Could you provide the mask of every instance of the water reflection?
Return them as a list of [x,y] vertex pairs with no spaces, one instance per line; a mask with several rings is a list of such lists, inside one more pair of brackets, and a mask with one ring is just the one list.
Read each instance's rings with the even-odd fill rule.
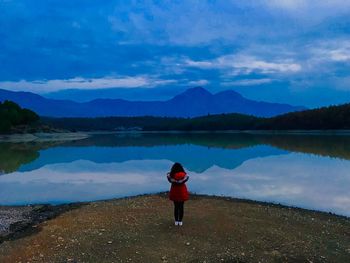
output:
[[190,173],[191,179],[188,186],[193,192],[246,198],[264,201],[271,201],[296,206],[333,212],[350,216],[350,195],[348,191],[350,184],[350,147],[350,136],[294,135],[239,134],[138,134],[121,136],[111,135],[98,135],[83,140],[52,145],[48,144],[0,144],[0,169],[7,173],[0,176],[0,204],[56,203],[93,200],[164,191],[169,188],[164,176],[173,162],[181,161]]

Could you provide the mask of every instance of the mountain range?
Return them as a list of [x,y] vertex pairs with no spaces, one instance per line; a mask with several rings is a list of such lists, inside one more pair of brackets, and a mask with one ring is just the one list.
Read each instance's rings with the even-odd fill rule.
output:
[[195,87],[187,90],[175,96],[171,99],[163,101],[131,101],[120,99],[97,99],[87,102],[78,102],[71,100],[62,100],[46,98],[31,92],[16,92],[0,89],[0,101],[9,100],[13,101],[25,108],[31,109],[41,116],[60,117],[93,117],[116,116],[150,116],[173,117],[193,117],[202,116],[210,114],[233,113],[238,113],[252,115],[262,117],[269,117],[279,115],[285,113],[304,110],[305,107],[285,104],[256,101],[245,98],[237,92],[230,90],[220,92],[213,94],[201,87]]

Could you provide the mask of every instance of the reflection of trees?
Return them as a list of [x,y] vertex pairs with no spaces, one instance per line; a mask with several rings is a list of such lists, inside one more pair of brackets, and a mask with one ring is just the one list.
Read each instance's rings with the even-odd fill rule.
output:
[[259,135],[259,142],[290,151],[297,152],[316,154],[322,156],[335,157],[350,160],[350,136],[342,135],[320,135],[316,134],[310,135],[291,135],[286,134],[284,135]]
[[72,146],[89,146],[93,145],[98,146],[120,147],[125,146],[146,146],[173,145],[190,144],[216,148],[238,149],[257,145],[264,144],[290,151],[315,154],[322,156],[336,157],[350,160],[350,136],[342,135],[308,134],[287,134],[241,133],[143,133],[145,134],[136,133],[134,134],[112,134],[98,135],[82,140],[66,143]]
[[27,164],[32,162],[38,158],[40,154],[39,153],[40,150],[48,148],[54,145],[54,143],[34,143],[0,143],[0,175],[4,173],[10,173],[15,171],[19,169],[21,165]]
[[30,163],[39,157],[39,153],[31,146],[30,145],[22,144],[4,143],[6,144],[0,144],[0,172],[3,173],[8,173],[16,171],[22,164]]
[[90,145],[101,146],[117,147],[128,146],[148,146],[171,145],[190,144],[216,148],[237,149],[254,146],[261,144],[265,144],[289,151],[315,154],[323,156],[336,157],[350,160],[350,136],[345,135],[319,134],[294,134],[242,133],[143,133],[145,134],[136,133],[134,134],[113,134],[97,135],[86,139],[67,143],[71,146],[92,146]]
[[[59,145],[63,147],[84,147],[88,146],[107,147],[122,147],[135,146],[148,147],[170,145],[183,145],[185,144],[203,146],[211,148],[241,149],[264,144],[288,151],[317,154],[317,155],[341,158],[350,160],[350,136],[334,135],[269,134],[247,133],[143,133],[129,134],[109,134],[97,135],[81,140],[65,142],[17,143],[0,143],[0,173],[9,173],[18,170],[22,165],[31,163],[39,157],[39,151]],[[233,156],[212,156],[205,162],[211,165],[220,163],[220,166],[229,167],[233,167],[245,160],[259,156],[266,156],[270,154],[277,154],[270,152],[253,152],[257,149],[252,149],[248,152],[232,152]],[[97,158],[103,158],[101,161],[116,161],[119,157],[111,155],[108,160],[108,156],[101,156]],[[75,156],[57,156],[57,158],[66,158],[74,160]],[[157,150],[152,151],[154,159],[163,154],[161,153],[156,154]],[[129,156],[125,155],[123,160],[133,158],[131,152]],[[55,156],[51,156],[50,162],[57,161]],[[140,155],[147,157],[143,155],[152,154],[147,151]],[[182,159],[178,156],[174,156],[175,159]],[[86,155],[94,154],[87,152]],[[194,153],[188,152],[189,156]],[[42,161],[47,162],[44,157]],[[89,158],[89,156],[84,156],[84,158]],[[200,155],[200,160],[204,157]]]
[[125,133],[123,134],[110,134],[96,135],[85,139],[72,142],[68,142],[64,145],[71,146],[98,146],[115,147],[138,146],[150,147],[157,146],[190,144],[210,147],[238,149],[253,146],[260,143],[251,134],[239,133],[165,133]]

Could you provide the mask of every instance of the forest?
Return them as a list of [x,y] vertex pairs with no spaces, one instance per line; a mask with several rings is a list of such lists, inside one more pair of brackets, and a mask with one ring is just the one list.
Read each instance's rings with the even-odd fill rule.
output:
[[346,130],[350,129],[350,104],[344,104],[342,105],[332,106],[289,113],[270,118],[262,118],[249,115],[237,114],[236,113],[228,114],[210,115],[192,118],[180,118],[158,117],[147,116],[143,117],[114,117],[92,118],[42,118],[43,123],[57,129],[61,129],[73,131],[127,131],[131,130],[154,131],[202,131],[253,130]]
[[240,130],[350,130],[350,104],[346,104],[315,109],[293,112],[269,118],[256,117],[251,115],[235,114],[237,113],[228,114],[210,115],[192,118],[181,118],[159,117],[146,116],[142,117],[111,117],[89,118],[62,118],[40,117],[34,112],[28,109],[23,109],[16,103],[9,101],[0,102],[0,133],[26,132],[35,126],[38,127],[49,127],[48,131],[58,130],[73,131],[217,131]]
[[17,104],[13,102],[5,100],[7,101],[0,102],[0,133],[4,133],[19,132],[25,130],[30,126],[34,124],[39,121],[39,117],[36,113],[32,111],[27,109],[23,109]]

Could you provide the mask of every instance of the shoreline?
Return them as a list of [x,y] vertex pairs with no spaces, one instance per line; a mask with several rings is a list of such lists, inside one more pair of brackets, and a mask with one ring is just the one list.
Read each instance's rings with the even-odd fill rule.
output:
[[350,136],[350,130],[215,130],[209,131],[205,130],[183,131],[179,130],[159,131],[142,131],[138,130],[120,131],[88,131],[80,130],[82,131],[52,132],[39,133],[9,134],[0,134],[0,143],[42,142],[63,141],[61,142],[68,141],[80,140],[88,138],[95,135],[112,134],[159,134],[239,134],[284,135],[309,135],[342,136]]
[[37,133],[29,134],[31,133],[19,134],[6,134],[0,135],[0,143],[4,142],[11,143],[32,142],[41,142],[62,141],[69,141],[85,139],[91,136],[86,133],[82,132],[64,132],[60,133],[54,132],[52,133]]
[[173,130],[164,131],[160,130],[155,131],[139,130],[130,130],[126,131],[122,130],[118,131],[119,130],[113,131],[87,131],[81,130],[80,132],[85,133],[90,135],[107,134],[207,134],[205,133],[212,134],[240,134],[244,133],[249,134],[258,134],[279,135],[284,135],[282,134],[290,135],[294,135],[292,134],[299,135],[350,135],[350,130],[195,130],[191,131]]
[[[298,262],[347,262],[350,258],[350,219],[342,216],[273,204],[232,198],[191,194],[191,198],[185,205],[184,225],[180,228],[173,225],[173,206],[166,194],[162,193],[145,195],[85,203],[55,206],[22,207],[32,210],[33,223],[14,224],[18,231],[0,241],[0,262],[157,262]],[[0,207],[0,213],[4,207]]]
[[[97,200],[95,201],[79,202],[56,204],[58,205],[44,203],[40,204],[14,205],[0,205],[0,244],[7,240],[15,240],[32,232],[36,225],[56,217],[65,212],[79,208],[83,206],[103,203],[107,203],[124,200],[129,200],[137,198],[145,198],[153,196],[157,196],[168,197],[168,192],[158,192],[160,193],[142,194],[117,198]],[[284,205],[279,203],[260,201],[249,199],[238,198],[225,196],[221,196],[201,194],[193,194],[192,192],[190,200],[207,199],[240,203],[251,205],[257,205],[265,207],[269,207],[281,210],[290,210],[297,211],[301,213],[312,214],[316,216],[328,216],[340,220],[350,220],[350,217],[330,212],[308,209],[294,206]]]

